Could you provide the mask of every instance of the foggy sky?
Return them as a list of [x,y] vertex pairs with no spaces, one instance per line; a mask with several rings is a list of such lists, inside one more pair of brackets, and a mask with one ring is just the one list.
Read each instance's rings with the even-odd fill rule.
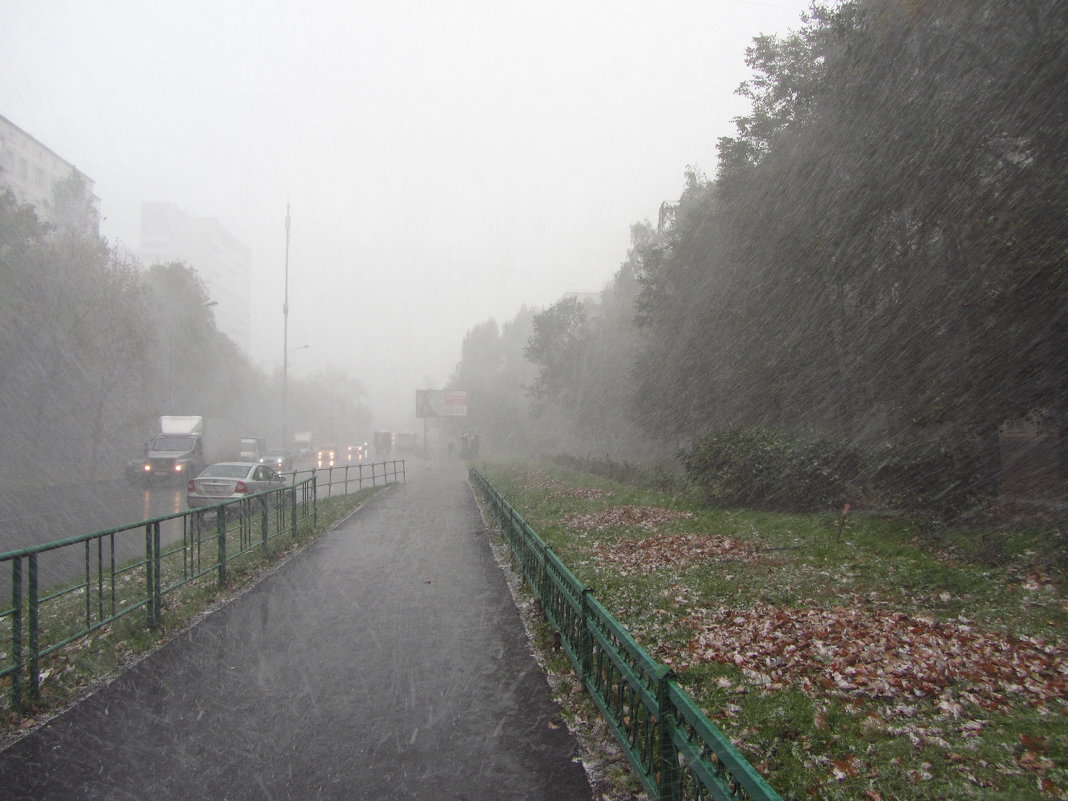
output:
[[0,112],[93,178],[104,218],[101,231],[114,243],[138,250],[141,201],[171,201],[193,216],[215,218],[253,250],[253,359],[268,372],[281,365],[286,203],[292,206],[289,343],[313,346],[291,356],[291,376],[331,364],[363,380],[378,427],[411,428],[415,388],[441,387],[455,366],[464,332],[485,319],[509,320],[523,304],[545,307],[567,292],[598,292],[626,257],[631,223],[655,218],[661,201],[679,197],[687,164],[714,174],[716,139],[734,132],[731,120],[748,109],[734,91],[750,74],[743,53],[754,36],[797,27],[808,0],[692,0],[516,3],[503,0],[400,2],[173,2],[169,0],[0,0]]

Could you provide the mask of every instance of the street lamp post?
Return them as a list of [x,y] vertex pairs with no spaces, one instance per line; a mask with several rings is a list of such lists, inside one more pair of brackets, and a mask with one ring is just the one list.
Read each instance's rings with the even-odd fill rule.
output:
[[285,220],[286,239],[284,285],[283,320],[283,359],[282,382],[282,438],[281,447],[288,449],[287,389],[288,355],[288,278],[290,231],[290,208],[287,202],[287,212]]
[[[283,425],[283,434],[282,447],[288,448],[289,444],[286,440],[288,425],[288,418],[284,416]],[[283,373],[283,405],[284,415],[286,407],[285,402],[287,395],[287,375],[285,371]],[[308,343],[285,351],[287,357],[291,353],[301,350],[309,349],[311,347]]]

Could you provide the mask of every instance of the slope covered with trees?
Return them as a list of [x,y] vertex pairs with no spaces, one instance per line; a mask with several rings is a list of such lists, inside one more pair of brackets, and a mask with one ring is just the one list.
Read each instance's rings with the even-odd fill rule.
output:
[[[797,31],[783,37],[757,37],[747,55],[754,77],[740,88],[752,110],[737,121],[737,135],[722,139],[715,179],[690,168],[679,202],[664,205],[658,225],[635,236],[631,256],[602,298],[600,318],[565,302],[537,315],[527,355],[540,369],[534,391],[605,448],[638,438],[620,433],[626,425],[670,449],[716,433],[750,426],[799,438],[815,432],[841,440],[844,454],[857,446],[879,455],[869,463],[916,481],[968,482],[971,496],[994,490],[999,474],[997,430],[1007,421],[1031,416],[1059,437],[1063,474],[1068,410],[1068,180],[1068,123],[1063,100],[1068,86],[1068,5],[1041,0],[905,0],[883,3],[849,2],[814,8]],[[629,300],[618,288],[635,278],[637,290]]]

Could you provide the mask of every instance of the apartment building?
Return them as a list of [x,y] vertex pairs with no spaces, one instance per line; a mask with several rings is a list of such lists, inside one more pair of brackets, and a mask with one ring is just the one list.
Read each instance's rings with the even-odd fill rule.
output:
[[0,116],[0,185],[9,188],[19,202],[33,205],[39,218],[54,223],[53,188],[56,183],[69,179],[73,173],[80,177],[84,184],[94,208],[99,212],[99,200],[93,192],[94,182],[87,176],[33,136],[3,116]]

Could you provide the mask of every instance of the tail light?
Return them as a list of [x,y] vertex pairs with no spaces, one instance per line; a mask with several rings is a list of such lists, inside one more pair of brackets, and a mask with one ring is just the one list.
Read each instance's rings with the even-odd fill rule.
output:
[[194,493],[196,490],[195,481],[191,479],[187,483],[187,492]]
[[235,485],[234,492],[235,494],[244,493],[248,493],[248,486],[242,481],[237,481]]

